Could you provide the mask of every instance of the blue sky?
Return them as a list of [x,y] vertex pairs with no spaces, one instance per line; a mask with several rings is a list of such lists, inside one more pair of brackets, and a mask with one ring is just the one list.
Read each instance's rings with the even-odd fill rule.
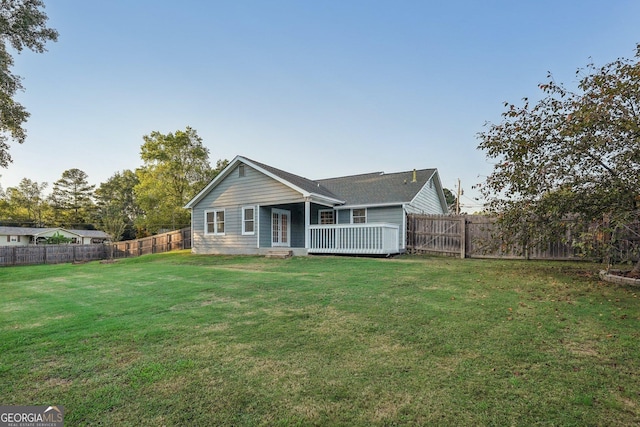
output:
[[632,57],[640,37],[640,2],[632,0],[591,1],[374,1],[280,1],[45,0],[50,25],[60,32],[59,42],[49,44],[47,54],[24,53],[15,56],[14,72],[22,76],[26,90],[17,97],[32,115],[27,124],[28,138],[24,145],[12,144],[13,165],[0,170],[0,184],[4,189],[17,185],[23,177],[52,185],[66,169],[78,168],[86,172],[92,185],[104,182],[117,171],[139,168],[142,136],[155,131],[166,133],[192,126],[210,150],[210,161],[242,155],[312,179],[377,171],[391,172],[438,167],[444,186],[453,190],[460,178],[465,194],[461,201],[468,211],[477,206],[471,186],[483,180],[492,167],[478,147],[477,134],[487,122],[499,123],[504,103],[540,96],[537,84],[545,81],[547,72],[571,87],[576,81],[575,71],[592,60],[600,66],[619,57]]

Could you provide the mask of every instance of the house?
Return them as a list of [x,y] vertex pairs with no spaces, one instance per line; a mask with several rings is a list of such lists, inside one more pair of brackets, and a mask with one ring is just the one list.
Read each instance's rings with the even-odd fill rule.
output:
[[413,213],[446,214],[448,210],[437,169],[425,169],[389,174],[381,172],[317,180],[311,180],[238,155],[229,165],[184,207],[191,210],[192,236],[192,252],[200,254],[266,254],[276,249],[284,249],[295,256],[320,253],[386,255],[404,252],[406,245],[406,214]]
[[33,244],[41,244],[46,242],[47,238],[59,235],[71,239],[71,244],[90,244],[103,243],[110,240],[110,236],[106,232],[95,230],[69,230],[58,227],[54,228],[13,227],[0,226],[0,246],[23,246]]

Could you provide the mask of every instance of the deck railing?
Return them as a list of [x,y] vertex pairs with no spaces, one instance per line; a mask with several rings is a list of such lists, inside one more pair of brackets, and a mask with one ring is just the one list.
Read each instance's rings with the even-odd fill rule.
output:
[[309,253],[340,254],[353,254],[374,255],[383,254],[387,255],[399,253],[399,225],[384,223],[370,223],[366,224],[310,225],[310,242]]

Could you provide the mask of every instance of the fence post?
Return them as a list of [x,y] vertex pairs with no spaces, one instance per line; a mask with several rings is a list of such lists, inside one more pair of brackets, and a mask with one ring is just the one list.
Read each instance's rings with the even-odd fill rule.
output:
[[466,257],[466,218],[463,214],[460,218],[460,258],[463,259]]

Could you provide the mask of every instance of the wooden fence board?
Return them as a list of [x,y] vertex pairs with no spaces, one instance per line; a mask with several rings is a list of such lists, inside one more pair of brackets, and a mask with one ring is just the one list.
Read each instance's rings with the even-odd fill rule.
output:
[[[500,243],[496,218],[487,216],[475,215],[452,216],[440,215],[416,215],[412,214],[407,216],[407,252],[412,253],[431,253],[472,258],[536,259],[543,260],[575,260],[584,259],[580,252],[572,243],[578,236],[572,236],[570,231],[556,241],[539,248],[524,248],[517,245]],[[617,252],[611,256],[617,259],[637,259],[638,246],[640,246],[640,224],[633,224],[625,228],[630,236],[623,235],[617,236],[617,245],[613,248]],[[590,242],[591,244],[602,245],[602,237],[599,241]]]

